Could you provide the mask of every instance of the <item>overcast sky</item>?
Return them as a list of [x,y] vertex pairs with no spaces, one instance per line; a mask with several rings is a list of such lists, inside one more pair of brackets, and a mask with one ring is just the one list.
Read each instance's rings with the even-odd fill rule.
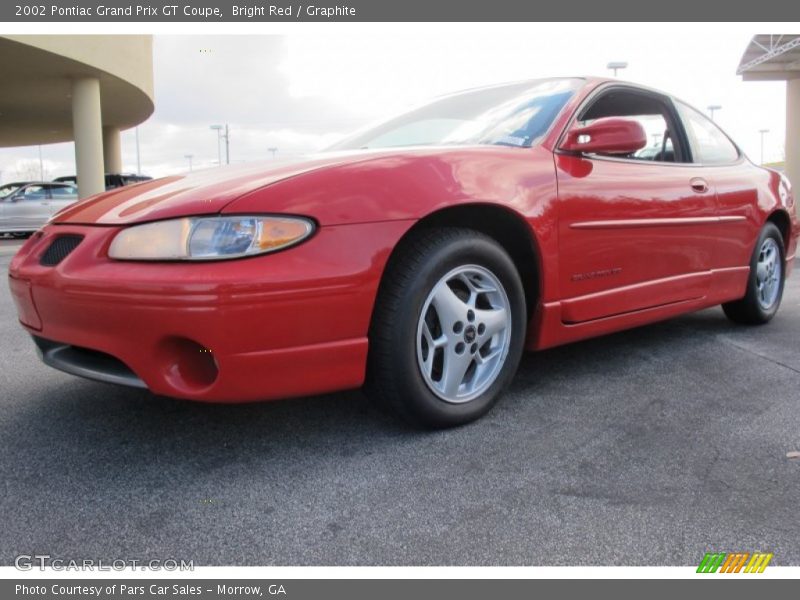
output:
[[[765,161],[783,160],[785,84],[778,82],[743,82],[734,72],[750,37],[761,30],[729,29],[722,24],[688,25],[598,24],[590,28],[563,24],[532,25],[527,36],[519,26],[506,32],[502,23],[489,26],[477,36],[475,28],[460,30],[449,27],[442,34],[427,26],[417,35],[413,23],[403,33],[347,34],[269,35],[208,35],[154,36],[155,112],[139,129],[142,173],[158,176],[189,169],[188,153],[193,155],[194,168],[214,166],[217,160],[216,133],[208,128],[213,122],[231,124],[231,162],[271,159],[269,148],[277,148],[277,158],[290,157],[325,146],[355,128],[435,95],[460,89],[513,80],[560,75],[607,75],[607,61],[626,60],[630,65],[619,77],[671,92],[699,108],[717,103],[723,106],[715,118],[757,163],[760,152],[759,129],[766,129]],[[39,164],[36,146],[0,150],[0,169],[3,181],[14,180],[27,164]],[[50,177],[75,173],[72,143],[42,146],[45,169]],[[124,170],[136,171],[135,137],[132,130],[122,133]]]

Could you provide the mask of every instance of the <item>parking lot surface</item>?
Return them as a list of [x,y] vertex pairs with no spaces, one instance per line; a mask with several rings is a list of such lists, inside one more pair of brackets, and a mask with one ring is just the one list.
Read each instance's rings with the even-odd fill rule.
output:
[[438,432],[413,431],[373,407],[360,392],[254,405],[222,406],[195,404],[75,378],[41,365],[27,334],[19,327],[4,278],[15,242],[0,241],[0,449],[0,564],[10,565],[18,554],[44,553],[67,559],[185,559],[200,565],[697,565],[706,551],[773,551],[773,565],[800,565],[800,460],[787,458],[788,451],[800,450],[800,270],[788,282],[782,308],[772,323],[763,327],[735,327],[717,308],[627,332],[526,356],[505,399],[486,418],[463,428]]

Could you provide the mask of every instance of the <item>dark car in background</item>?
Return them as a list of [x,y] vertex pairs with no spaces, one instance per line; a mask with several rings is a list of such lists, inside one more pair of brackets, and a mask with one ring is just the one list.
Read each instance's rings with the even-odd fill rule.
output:
[[[107,173],[105,176],[105,186],[106,190],[113,189],[140,182],[152,180],[152,177],[136,174],[129,173],[125,174],[119,173]],[[73,175],[69,176],[56,177],[53,181],[57,182],[77,184],[77,176]]]

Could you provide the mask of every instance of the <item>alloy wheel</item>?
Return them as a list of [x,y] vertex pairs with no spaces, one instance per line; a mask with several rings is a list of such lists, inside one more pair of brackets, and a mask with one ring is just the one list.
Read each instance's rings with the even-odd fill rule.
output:
[[758,301],[761,307],[766,310],[770,309],[777,301],[780,290],[782,273],[781,256],[777,242],[772,237],[767,237],[762,244],[759,253],[756,271],[756,284]]
[[417,326],[416,351],[419,367],[424,380],[431,391],[444,401],[451,403],[465,403],[481,395],[494,383],[501,371],[509,351],[511,336],[511,310],[508,296],[500,280],[486,268],[476,265],[465,265],[452,270],[442,277],[434,286],[423,305]]

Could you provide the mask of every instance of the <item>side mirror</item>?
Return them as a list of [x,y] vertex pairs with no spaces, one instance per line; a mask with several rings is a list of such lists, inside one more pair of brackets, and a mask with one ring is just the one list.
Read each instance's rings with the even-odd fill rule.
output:
[[616,117],[598,118],[587,126],[574,126],[568,131],[565,139],[561,146],[562,150],[584,153],[629,154],[637,151],[645,147],[647,143],[647,136],[641,124],[635,120]]

